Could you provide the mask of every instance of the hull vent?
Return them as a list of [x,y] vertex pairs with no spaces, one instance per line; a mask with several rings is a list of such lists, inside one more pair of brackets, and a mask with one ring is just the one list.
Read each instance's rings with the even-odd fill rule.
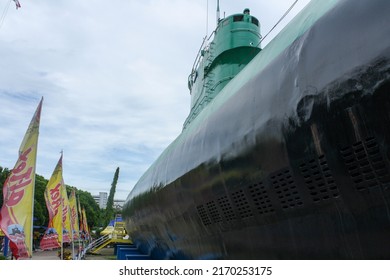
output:
[[275,211],[265,187],[261,181],[260,183],[254,184],[250,186],[249,187],[249,191],[252,197],[253,202],[257,209],[258,213],[262,215],[265,214],[271,213]]
[[240,190],[233,193],[232,192],[232,196],[234,203],[241,218],[245,218],[252,217],[253,215],[252,211],[243,190]]
[[355,187],[359,191],[366,191],[390,182],[390,178],[389,171],[379,146],[375,138],[371,137],[363,141],[358,142],[349,147],[341,149],[341,153]]
[[199,205],[198,207],[197,205],[197,210],[202,222],[205,226],[207,226],[211,224],[211,221],[206,211],[206,210],[203,205]]
[[292,209],[303,206],[302,199],[294,182],[294,180],[289,169],[284,169],[272,176],[271,177],[271,181],[273,188],[274,188],[283,209],[286,210]]
[[330,170],[325,156],[323,155],[316,159],[312,159],[300,165],[300,170],[302,175],[304,179],[305,184],[314,202],[320,202],[331,198],[339,197],[339,190],[337,186]]
[[214,201],[213,201],[206,203],[209,214],[210,218],[211,216],[211,221],[214,223],[221,222],[222,220],[222,219],[219,213],[215,203]]
[[231,205],[229,198],[227,196],[223,196],[219,198],[217,200],[224,217],[226,221],[230,221],[235,219],[236,217],[236,216]]

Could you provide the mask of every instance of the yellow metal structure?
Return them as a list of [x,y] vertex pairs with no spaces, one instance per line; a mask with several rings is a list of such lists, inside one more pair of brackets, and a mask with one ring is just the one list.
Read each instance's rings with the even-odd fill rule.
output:
[[117,218],[116,217],[114,227],[112,227],[112,230],[107,231],[107,234],[106,234],[94,242],[95,244],[90,250],[91,253],[96,253],[103,248],[111,244],[132,244],[132,242],[129,238],[125,229],[124,221],[123,223],[120,218],[119,222]]

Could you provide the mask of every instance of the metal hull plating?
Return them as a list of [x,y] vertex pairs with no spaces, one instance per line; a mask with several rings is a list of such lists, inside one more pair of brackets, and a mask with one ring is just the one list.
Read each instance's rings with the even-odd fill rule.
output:
[[[167,149],[143,176],[128,197],[123,213],[128,231],[136,243],[155,258],[238,259],[390,259],[390,148],[390,26],[387,20],[390,2],[386,0],[354,1],[338,1],[298,36],[285,48],[271,59],[266,47],[202,112]],[[291,24],[296,24],[310,18],[310,6],[304,15]],[[284,33],[274,40],[283,42]]]

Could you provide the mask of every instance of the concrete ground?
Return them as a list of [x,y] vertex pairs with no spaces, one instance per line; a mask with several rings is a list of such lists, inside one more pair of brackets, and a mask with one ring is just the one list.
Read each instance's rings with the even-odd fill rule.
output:
[[[87,260],[116,260],[116,256],[114,254],[114,248],[104,248],[100,250],[98,254],[87,254],[85,258]],[[38,250],[38,251],[33,252],[32,260],[61,260],[58,256],[58,250],[48,251],[42,251]]]
[[49,251],[41,251],[40,250],[33,252],[32,259],[33,260],[60,260],[58,256],[58,252],[57,250]]
[[87,254],[86,256],[86,260],[116,260],[116,256],[114,254],[114,248],[112,247],[110,248],[104,248],[100,250],[97,254]]

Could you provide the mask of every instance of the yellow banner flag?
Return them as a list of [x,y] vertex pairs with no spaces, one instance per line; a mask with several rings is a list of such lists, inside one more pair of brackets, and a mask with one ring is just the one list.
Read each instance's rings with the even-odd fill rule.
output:
[[83,226],[84,236],[85,240],[89,240],[90,237],[89,230],[87,222],[87,219],[85,210],[83,207],[82,212],[82,216]]
[[61,247],[62,233],[62,201],[62,188],[63,184],[62,165],[62,154],[57,164],[47,185],[44,193],[46,204],[48,210],[49,216],[49,222],[48,227],[40,243],[41,249],[46,250],[57,248]]
[[43,98],[42,98],[31,121],[23,140],[19,149],[19,156],[14,168],[5,182],[3,188],[3,193],[4,201],[1,209],[0,222],[0,227],[10,240],[15,244],[18,251],[17,254],[20,258],[28,258],[32,256],[32,240],[33,216],[36,162],[38,140],[40,119]]
[[75,189],[72,189],[72,190],[71,194],[69,198],[70,212],[71,223],[72,227],[73,235],[73,240],[78,240],[79,238],[79,222],[77,206],[76,199]]
[[83,220],[82,209],[80,204],[80,200],[77,200],[78,207],[79,221],[79,231],[82,232],[84,231]]
[[70,243],[72,240],[71,232],[72,232],[71,222],[70,215],[69,199],[68,198],[65,184],[63,182],[62,191],[62,210],[63,208],[62,215],[63,237],[62,242],[65,243]]

